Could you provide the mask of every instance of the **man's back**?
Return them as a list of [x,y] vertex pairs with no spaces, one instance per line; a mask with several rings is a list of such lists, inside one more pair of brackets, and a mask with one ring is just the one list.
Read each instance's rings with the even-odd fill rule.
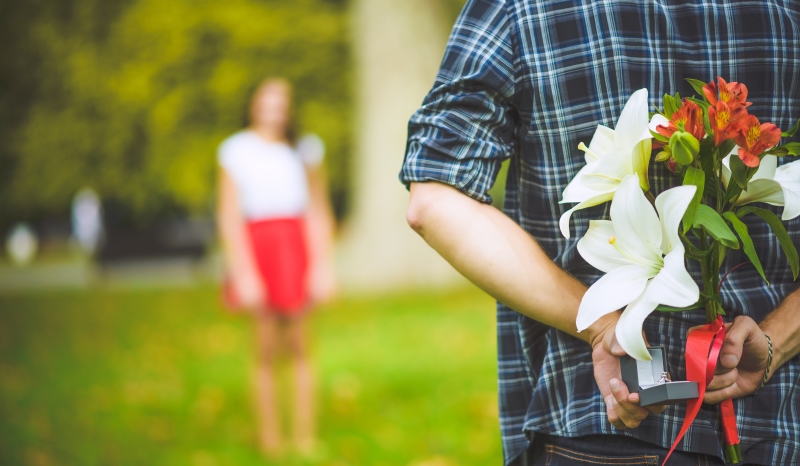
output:
[[[405,181],[442,181],[483,202],[503,159],[511,157],[504,211],[529,233],[558,265],[588,285],[602,275],[579,257],[575,244],[588,228],[588,220],[607,215],[608,204],[576,212],[571,223],[572,240],[559,235],[558,219],[570,205],[559,205],[563,189],[586,163],[577,143],[589,142],[598,123],[612,127],[628,97],[637,89],[648,88],[652,105],[665,93],[690,95],[694,92],[685,77],[709,81],[716,76],[748,85],[752,113],[787,130],[800,114],[800,4],[791,2],[551,2],[470,0],[454,29],[437,83],[409,125],[409,147],[401,178]],[[591,357],[587,345],[498,304],[500,416],[507,463],[529,446],[525,430],[564,436],[617,433],[606,420],[604,402],[594,382]],[[800,446],[793,427],[798,422],[795,380],[800,374],[796,358],[781,368],[757,396],[737,400],[745,462],[772,464],[800,464]],[[789,266],[767,227],[759,221],[748,225],[771,286],[767,287],[752,267],[738,268],[721,287],[728,320],[743,314],[759,321],[795,288]],[[687,328],[704,323],[704,313],[653,314],[644,325],[650,344],[667,346],[672,378],[685,378],[683,352]],[[668,448],[681,425],[685,405],[671,406],[661,415],[648,417],[631,435]],[[721,456],[716,408],[705,405],[683,444],[683,449]],[[663,164],[651,163],[652,190],[658,193],[681,182]],[[746,260],[740,251],[729,253],[722,272]],[[800,244],[800,224],[797,219],[784,224],[796,244]],[[700,270],[691,262],[689,270],[699,283]]]

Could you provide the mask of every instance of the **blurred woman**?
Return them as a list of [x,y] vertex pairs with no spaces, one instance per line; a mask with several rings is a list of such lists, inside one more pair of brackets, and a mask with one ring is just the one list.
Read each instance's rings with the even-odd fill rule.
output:
[[276,356],[285,352],[293,375],[292,434],[295,447],[302,452],[312,451],[315,441],[314,373],[310,360],[307,315],[314,305],[328,300],[335,289],[330,258],[333,222],[323,175],[320,168],[324,150],[322,142],[314,136],[308,136],[297,141],[291,113],[291,88],[286,80],[275,78],[261,82],[250,102],[248,127],[232,135],[220,145],[218,156],[220,166],[218,212],[218,225],[224,248],[227,281],[226,299],[233,307],[250,310],[256,318],[258,350],[257,390],[261,445],[267,454],[274,455],[284,450],[277,399],[275,370]]

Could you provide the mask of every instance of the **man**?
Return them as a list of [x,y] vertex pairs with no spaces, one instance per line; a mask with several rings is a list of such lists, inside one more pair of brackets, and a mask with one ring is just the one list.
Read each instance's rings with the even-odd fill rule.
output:
[[[498,300],[497,313],[500,418],[505,464],[654,464],[662,460],[681,426],[686,404],[646,410],[619,380],[618,356],[624,354],[612,336],[619,313],[608,315],[583,332],[576,331],[575,318],[583,292],[602,275],[579,257],[575,243],[587,231],[589,219],[607,218],[608,204],[576,212],[571,219],[572,240],[559,234],[558,219],[570,205],[558,204],[563,190],[585,162],[577,143],[589,142],[598,123],[612,127],[628,97],[639,88],[647,88],[653,105],[666,93],[693,94],[686,77],[710,81],[716,76],[748,85],[752,113],[787,130],[800,114],[800,6],[791,2],[688,2],[469,0],[453,30],[438,78],[420,110],[411,118],[406,158],[400,176],[412,193],[407,217],[411,226],[460,272]],[[797,315],[800,300],[789,267],[768,227],[758,220],[747,224],[772,286],[767,286],[752,267],[739,267],[721,287],[729,328],[717,372],[706,393],[702,410],[672,459],[672,464],[722,464],[722,442],[715,402],[734,397],[745,464],[800,464],[799,401],[795,380],[800,376],[800,319]],[[653,313],[643,328],[650,345],[666,345],[672,379],[685,379],[683,351],[689,328],[706,322],[702,312]],[[488,192],[503,161],[510,158],[504,214],[490,206]],[[661,164],[650,163],[651,189],[657,194],[681,182]],[[758,390],[767,370],[768,333],[775,350],[768,384]],[[746,260],[741,251],[730,251],[723,272]],[[796,244],[800,243],[800,226],[797,220],[784,223]],[[689,261],[689,271],[699,283],[700,271],[695,262]]]

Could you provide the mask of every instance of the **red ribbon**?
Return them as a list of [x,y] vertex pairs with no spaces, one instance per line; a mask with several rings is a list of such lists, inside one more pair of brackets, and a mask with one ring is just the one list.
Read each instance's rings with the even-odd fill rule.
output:
[[[690,333],[687,340],[685,355],[686,355],[686,380],[697,382],[699,395],[696,399],[689,400],[684,421],[677,437],[665,458],[662,466],[666,464],[668,459],[686,433],[696,417],[701,407],[706,389],[713,378],[720,351],[725,338],[725,328],[721,315],[716,321]],[[739,443],[736,421],[731,398],[721,402],[722,423],[724,437],[727,445],[735,445]]]

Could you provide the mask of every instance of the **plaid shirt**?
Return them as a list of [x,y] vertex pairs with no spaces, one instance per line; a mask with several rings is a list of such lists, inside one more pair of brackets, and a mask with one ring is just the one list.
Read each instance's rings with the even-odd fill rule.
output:
[[[747,84],[754,114],[787,130],[800,114],[800,4],[786,0],[672,1],[589,1],[469,0],[454,28],[436,82],[419,111],[410,120],[407,153],[400,177],[403,183],[433,181],[445,183],[482,202],[491,202],[487,194],[503,161],[510,158],[504,211],[538,241],[554,262],[588,285],[602,275],[579,256],[575,245],[587,230],[589,220],[608,216],[608,204],[576,212],[571,223],[573,237],[569,241],[559,234],[558,219],[571,204],[559,205],[563,189],[585,163],[577,143],[589,142],[598,123],[613,127],[628,97],[637,89],[648,88],[651,104],[657,104],[664,93],[694,94],[685,77],[710,81],[715,75]],[[612,427],[594,379],[589,345],[497,304],[500,424],[506,465],[520,455],[536,432],[565,436],[620,433],[669,448],[681,425],[686,404],[671,405],[662,415],[651,415],[639,428],[622,432]],[[800,464],[800,396],[796,382],[800,373],[800,358],[796,357],[779,369],[759,393],[735,401],[745,462],[768,465]],[[754,216],[745,217],[771,286],[766,285],[751,266],[738,268],[721,287],[728,320],[744,314],[760,321],[796,288],[787,262],[768,227]],[[651,344],[667,346],[670,372],[675,379],[685,379],[683,350],[688,327],[705,323],[703,311],[680,313],[652,313],[644,328]],[[722,457],[722,442],[716,406],[704,406],[679,449]],[[651,187],[656,194],[681,182],[662,165],[651,162]],[[740,251],[730,251],[722,271],[747,260]],[[784,223],[796,244],[800,243],[800,218]],[[701,283],[698,263],[688,260],[690,273]]]

